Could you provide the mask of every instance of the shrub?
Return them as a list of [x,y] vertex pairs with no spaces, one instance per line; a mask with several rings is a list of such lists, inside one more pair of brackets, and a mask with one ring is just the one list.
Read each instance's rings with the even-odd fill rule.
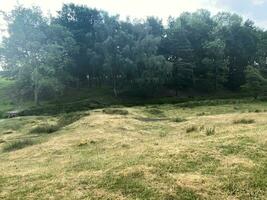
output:
[[186,132],[188,133],[197,131],[198,130],[197,126],[193,125],[191,126],[186,128]]
[[29,132],[32,133],[49,133],[47,134],[53,133],[59,130],[60,128],[60,126],[59,125],[43,124],[41,125],[40,125],[34,128]]
[[25,140],[19,140],[13,141],[9,143],[8,143],[3,147],[3,151],[6,152],[8,152],[18,150],[24,148],[28,146],[34,145],[36,142],[32,140],[28,139],[23,139]]
[[173,122],[177,122],[178,123],[186,121],[186,119],[177,117],[178,118],[174,118],[173,121]]
[[240,119],[236,120],[232,123],[237,124],[250,124],[255,123],[255,120],[253,119]]
[[215,127],[211,128],[206,128],[206,134],[207,136],[214,135],[216,131],[215,128]]
[[104,108],[103,113],[107,114],[111,114],[112,116],[112,114],[117,115],[127,115],[130,113],[126,110],[118,109],[105,109]]
[[0,119],[5,118],[6,117],[4,112],[2,111],[0,111]]

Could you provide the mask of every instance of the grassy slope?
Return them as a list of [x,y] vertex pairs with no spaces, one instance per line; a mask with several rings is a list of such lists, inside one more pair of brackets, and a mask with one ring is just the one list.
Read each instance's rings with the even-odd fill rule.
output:
[[[123,108],[129,111],[129,115],[115,115],[105,114],[100,110],[90,111],[90,115],[83,118],[53,134],[30,134],[28,130],[41,123],[56,123],[57,118],[47,117],[24,117],[0,121],[0,199],[134,199],[247,199],[267,199],[266,191],[267,183],[266,175],[267,165],[266,153],[267,119],[267,103],[243,103],[238,105],[199,106],[192,108],[182,108],[175,105],[159,105],[140,107]],[[7,145],[17,141],[25,141],[26,139],[32,141],[23,143],[22,149],[4,152]],[[256,123],[248,124],[233,124],[236,119],[254,119]],[[207,136],[207,129],[215,127],[214,135]],[[188,120],[181,123],[173,122],[176,117]],[[197,131],[187,132],[191,126],[196,127]],[[156,120],[160,118],[164,120]]]

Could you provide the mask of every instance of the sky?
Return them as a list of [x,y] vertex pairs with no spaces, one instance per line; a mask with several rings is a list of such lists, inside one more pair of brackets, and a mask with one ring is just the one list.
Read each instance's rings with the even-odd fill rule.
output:
[[[112,14],[119,14],[123,20],[128,16],[135,18],[144,18],[151,15],[156,16],[163,19],[163,21],[167,21],[169,16],[178,16],[183,12],[187,11],[191,12],[202,8],[210,10],[214,14],[220,11],[228,11],[233,12],[239,14],[245,18],[248,18],[252,20],[259,26],[263,28],[267,29],[267,0],[0,0],[0,10],[6,11],[10,11],[18,2],[23,5],[29,7],[33,5],[38,6],[46,13],[51,13],[52,15],[56,15],[56,11],[61,9],[63,3],[71,3],[86,5],[90,7],[105,10]],[[0,28],[4,26],[3,20],[0,19]]]

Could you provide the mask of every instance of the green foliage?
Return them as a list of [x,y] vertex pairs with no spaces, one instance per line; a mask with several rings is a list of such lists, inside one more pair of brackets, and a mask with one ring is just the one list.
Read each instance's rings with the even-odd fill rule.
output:
[[6,111],[10,110],[14,107],[13,102],[16,98],[13,91],[14,81],[3,78],[0,74],[0,119],[6,117]]
[[31,91],[34,97],[35,104],[39,104],[39,97],[42,90],[49,88],[50,92],[55,91],[55,92],[62,91],[62,85],[68,76],[67,70],[63,70],[71,65],[70,52],[74,53],[74,49],[75,42],[72,38],[72,36],[65,27],[58,25],[49,25],[46,18],[44,17],[39,9],[35,8],[30,9],[19,6],[11,14],[7,21],[9,32],[9,37],[3,39],[3,51],[1,51],[1,57],[4,64],[5,62],[4,69],[10,72],[10,76],[16,80],[17,86],[22,94],[27,91]]
[[248,92],[252,93],[255,99],[267,89],[266,87],[267,81],[263,76],[258,68],[252,67],[253,66],[248,66],[245,72],[246,79],[247,81],[245,85],[243,85],[243,88],[247,90],[247,92]]
[[[25,8],[18,5],[12,12],[4,14],[8,27],[9,36],[3,39],[0,50],[0,60],[6,75],[15,80],[15,88],[18,97],[29,97],[34,99],[36,105],[42,100],[60,99],[70,88],[100,87],[105,86],[112,88],[113,93],[116,98],[123,93],[144,98],[173,94],[177,96],[194,91],[202,93],[208,93],[228,90],[239,91],[241,86],[253,94],[255,98],[265,90],[266,82],[265,78],[266,74],[264,59],[267,48],[266,32],[259,29],[249,20],[245,21],[239,15],[223,12],[213,16],[206,10],[201,10],[191,13],[184,13],[175,18],[171,18],[165,28],[157,17],[149,17],[143,21],[120,21],[118,16],[111,16],[107,12],[73,4],[65,4],[54,18],[45,17],[39,8]],[[253,62],[255,66],[244,67]]]

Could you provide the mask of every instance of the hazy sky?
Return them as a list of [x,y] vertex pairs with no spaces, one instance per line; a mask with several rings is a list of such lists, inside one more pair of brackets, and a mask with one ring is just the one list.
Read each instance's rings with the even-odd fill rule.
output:
[[126,18],[124,17],[129,16],[137,18],[141,18],[152,15],[157,16],[166,20],[170,15],[177,16],[181,13],[185,11],[194,11],[201,8],[204,8],[209,10],[213,13],[223,10],[237,13],[245,17],[254,20],[256,24],[262,27],[267,28],[267,0],[0,0],[0,10],[8,11],[12,9],[17,2],[26,6],[36,5],[41,7],[45,13],[49,12],[56,15],[56,11],[60,9],[63,3],[68,3],[72,2],[78,4],[89,5],[87,6],[102,9],[108,11],[113,14],[120,14],[121,18]]

